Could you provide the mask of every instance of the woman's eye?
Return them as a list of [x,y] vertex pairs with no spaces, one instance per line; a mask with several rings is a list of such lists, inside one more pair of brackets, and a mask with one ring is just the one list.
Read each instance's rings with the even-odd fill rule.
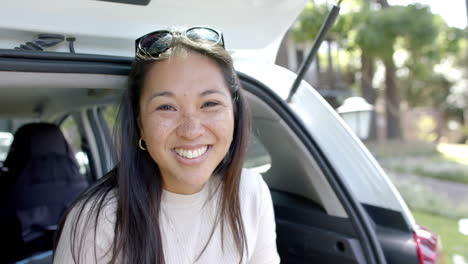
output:
[[162,105],[158,107],[157,110],[166,111],[173,111],[176,109],[170,105]]
[[209,107],[213,107],[219,105],[219,103],[217,102],[211,101],[209,101],[207,102],[202,105],[202,108]]

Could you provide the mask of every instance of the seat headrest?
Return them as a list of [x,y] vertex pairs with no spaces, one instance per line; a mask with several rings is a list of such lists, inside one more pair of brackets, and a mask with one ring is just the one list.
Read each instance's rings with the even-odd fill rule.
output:
[[[18,151],[24,154],[30,154],[26,156],[32,157],[55,154],[56,155],[68,155],[68,145],[62,133],[57,125],[48,123],[30,123],[32,124],[27,124],[19,128],[15,134],[14,140],[12,146],[15,152]],[[18,144],[14,144],[17,142],[18,140]]]
[[7,167],[12,170],[23,168],[28,160],[35,157],[55,155],[62,156],[68,156],[72,155],[67,142],[60,129],[57,125],[48,123],[29,123],[31,124],[26,124],[19,128],[16,132],[7,157],[4,163],[4,167]]

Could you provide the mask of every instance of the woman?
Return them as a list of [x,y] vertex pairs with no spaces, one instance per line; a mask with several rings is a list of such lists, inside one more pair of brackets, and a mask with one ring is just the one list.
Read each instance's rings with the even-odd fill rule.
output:
[[113,170],[83,195],[67,215],[58,234],[60,238],[55,252],[54,263],[231,263],[278,263],[274,217],[270,193],[261,176],[242,168],[249,135],[249,117],[245,100],[230,57],[224,48],[224,41],[221,33],[209,28],[195,27],[182,32],[158,31],[150,33],[136,40],[136,58],[129,76],[129,86],[123,98],[120,113],[119,162]]

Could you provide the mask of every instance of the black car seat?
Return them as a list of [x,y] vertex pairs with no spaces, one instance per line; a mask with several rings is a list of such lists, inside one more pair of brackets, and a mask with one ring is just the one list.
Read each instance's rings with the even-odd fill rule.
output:
[[79,172],[78,166],[71,149],[59,128],[55,124],[41,123],[33,123],[22,126],[16,133],[4,165],[8,172],[1,176],[3,184],[1,208],[2,214],[0,228],[4,229],[1,233],[0,239],[4,245],[0,245],[0,256],[10,255],[9,260],[5,256],[3,263],[16,259],[27,257],[35,253],[52,249],[53,243],[53,235],[60,218],[66,209],[88,185],[87,181]]

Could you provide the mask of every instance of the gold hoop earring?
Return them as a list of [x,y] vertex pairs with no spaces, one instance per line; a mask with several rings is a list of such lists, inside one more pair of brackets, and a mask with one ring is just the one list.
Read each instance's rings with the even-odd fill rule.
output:
[[145,147],[144,148],[142,143],[143,141],[141,137],[138,142],[138,144],[140,149],[145,151],[146,150],[147,150]]

